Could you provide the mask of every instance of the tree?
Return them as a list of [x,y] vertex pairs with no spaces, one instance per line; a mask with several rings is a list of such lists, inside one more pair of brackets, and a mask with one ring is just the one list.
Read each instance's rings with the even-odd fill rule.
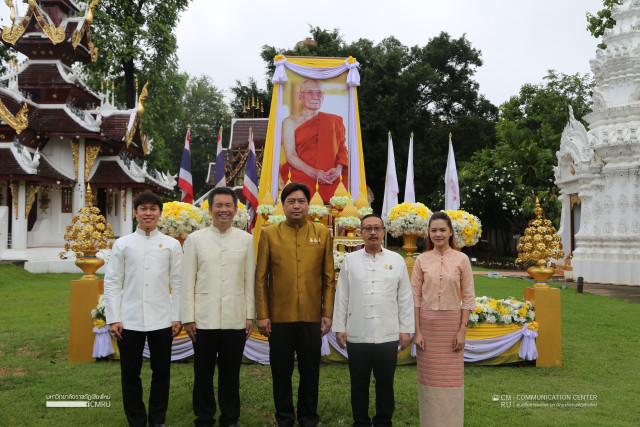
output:
[[[599,38],[604,34],[605,30],[613,28],[616,23],[616,21],[610,16],[614,5],[622,4],[622,0],[604,0],[603,2],[604,8],[593,15],[587,11],[586,15],[588,24],[587,29],[594,37]],[[602,46],[606,49],[606,44]]]
[[[367,183],[377,195],[383,194],[386,165],[387,133],[392,130],[396,157],[403,167],[397,167],[399,183],[404,181],[410,133],[414,131],[414,156],[416,197],[428,203],[434,199],[433,195],[442,185],[446,162],[448,134],[452,131],[459,142],[456,153],[460,160],[468,159],[475,150],[495,144],[494,124],[499,110],[478,93],[478,85],[472,78],[475,71],[482,63],[480,51],[473,48],[465,36],[453,40],[445,31],[422,46],[407,47],[394,37],[387,37],[377,44],[367,39],[361,39],[349,44],[344,41],[337,28],[331,31],[311,26],[310,31],[315,44],[303,44],[294,49],[284,50],[269,46],[263,46],[261,57],[265,60],[269,80],[274,70],[273,57],[280,53],[291,56],[355,57],[360,64],[361,85],[358,89],[358,99]],[[382,196],[375,200],[375,208],[381,208]]]
[[94,22],[91,28],[91,39],[99,49],[99,59],[88,66],[89,72],[99,78],[121,78],[124,82],[124,91],[127,108],[133,108],[135,104],[135,77],[137,73],[147,74],[154,70],[176,69],[176,54],[177,44],[174,32],[180,13],[189,5],[189,0],[101,0],[94,12]]
[[572,107],[578,119],[590,112],[590,98],[594,83],[588,75],[566,75],[550,70],[541,85],[524,84],[518,95],[512,97],[500,107],[500,117],[496,127],[498,142],[495,147],[482,149],[474,153],[470,161],[461,163],[459,176],[462,208],[479,216],[485,227],[501,230],[507,236],[521,232],[533,214],[537,196],[548,218],[558,226],[560,215],[560,208],[554,184],[553,166],[557,163],[555,154],[559,148],[562,132],[568,120],[568,106]]

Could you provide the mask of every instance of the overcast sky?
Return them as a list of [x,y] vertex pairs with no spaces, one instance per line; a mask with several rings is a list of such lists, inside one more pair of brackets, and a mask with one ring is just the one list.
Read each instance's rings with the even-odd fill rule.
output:
[[540,83],[547,70],[552,69],[568,74],[590,72],[589,60],[594,57],[598,41],[586,31],[586,11],[593,13],[602,8],[602,0],[410,0],[380,1],[328,0],[315,2],[282,0],[269,1],[245,0],[193,0],[177,26],[179,67],[192,75],[208,74],[229,100],[231,87],[238,78],[244,83],[253,76],[261,87],[265,87],[265,65],[260,57],[261,47],[266,44],[285,49],[292,48],[296,42],[310,36],[309,25],[331,30],[338,27],[347,44],[364,37],[377,43],[389,36],[394,36],[406,46],[423,45],[443,30],[457,38],[465,33],[473,47],[481,51],[484,65],[477,70],[475,78],[480,84],[480,92],[497,106],[517,93],[524,83]]

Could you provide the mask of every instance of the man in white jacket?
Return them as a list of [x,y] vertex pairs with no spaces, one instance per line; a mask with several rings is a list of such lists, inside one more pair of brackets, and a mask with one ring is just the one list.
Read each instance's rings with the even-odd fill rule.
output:
[[[347,255],[344,259],[338,280],[335,298],[332,329],[340,346],[347,347],[351,384],[351,402],[355,426],[382,426],[391,426],[395,403],[393,385],[399,345],[403,350],[410,342],[410,334],[414,332],[414,313],[412,292],[405,261],[400,255],[383,248],[384,225],[380,215],[370,214],[362,218],[361,227],[365,248]],[[376,381],[376,413],[372,420],[368,415],[370,378],[372,370]]]
[[193,408],[196,416],[195,425],[213,426],[215,422],[216,405],[213,385],[216,357],[218,364],[218,397],[220,408],[219,424],[223,427],[237,425],[240,414],[239,374],[245,343],[252,331],[255,314],[255,257],[253,237],[245,231],[232,227],[233,219],[237,211],[237,197],[234,191],[225,187],[218,187],[213,190],[209,197],[210,212],[213,219],[213,225],[190,234],[184,244],[184,256],[182,273],[182,293],[181,318],[194,346],[194,371]]
[[[110,325],[110,330],[117,340],[120,353],[121,377],[124,411],[130,426],[160,425],[164,425],[169,396],[172,339],[181,331],[180,304],[182,250],[179,241],[157,231],[157,224],[162,212],[162,203],[158,196],[151,192],[144,192],[135,199],[134,206],[138,226],[133,233],[119,238],[115,243],[105,272],[104,285],[106,323]],[[148,417],[142,397],[142,387],[140,376],[145,339],[149,346],[152,374]]]

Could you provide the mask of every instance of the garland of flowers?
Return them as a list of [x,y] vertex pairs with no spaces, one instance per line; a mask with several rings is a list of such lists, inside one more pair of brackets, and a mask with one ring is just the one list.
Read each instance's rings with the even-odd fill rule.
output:
[[470,326],[476,326],[482,323],[503,325],[514,324],[523,325],[529,322],[529,329],[537,330],[538,326],[534,321],[535,317],[533,306],[530,301],[520,301],[513,298],[497,300],[486,296],[476,297],[476,309],[470,312],[469,323]]
[[357,210],[359,219],[360,218],[362,218],[365,216],[373,213],[373,209],[370,207],[364,207]]
[[360,226],[360,222],[359,218],[355,217],[338,217],[336,221],[338,225],[338,226],[345,227],[356,228]]
[[321,218],[329,214],[329,210],[326,206],[322,205],[310,205],[309,208],[308,215],[311,216],[315,216],[319,218]]
[[334,196],[330,198],[330,204],[334,207],[338,207],[342,208],[349,202],[350,198],[351,197],[345,196]]
[[275,206],[266,204],[262,204],[258,206],[256,210],[257,214],[262,215],[271,215],[275,210]]
[[482,233],[482,225],[478,217],[463,210],[452,211],[454,210],[449,210],[444,212],[450,217],[454,230],[454,236],[455,242],[458,248],[475,245],[479,240]]
[[271,215],[270,217],[269,215],[268,224],[271,225],[275,225],[286,220],[286,216],[284,215]]
[[104,293],[99,296],[97,307],[91,311],[91,315],[93,320],[94,327],[99,328],[106,325],[105,309],[104,298]]
[[428,232],[428,221],[432,213],[423,203],[413,203],[405,202],[395,206],[391,210],[385,222],[386,229],[392,236],[397,237],[404,235],[414,235],[425,236]]
[[335,272],[339,273],[341,269],[343,260],[344,260],[346,256],[346,252],[339,251],[334,249],[333,251],[334,269]]

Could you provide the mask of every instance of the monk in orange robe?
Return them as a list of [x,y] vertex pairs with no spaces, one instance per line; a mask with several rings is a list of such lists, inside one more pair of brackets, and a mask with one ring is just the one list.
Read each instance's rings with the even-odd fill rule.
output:
[[291,172],[291,181],[305,183],[314,194],[316,181],[319,185],[320,195],[324,201],[328,202],[333,195],[342,175],[345,186],[347,182],[348,152],[345,143],[345,128],[341,117],[337,115],[319,112],[325,96],[319,81],[309,79],[300,84],[298,96],[303,108],[299,113],[287,117],[283,122],[283,134],[282,141],[287,161],[280,169],[282,178],[286,182],[288,173]]

